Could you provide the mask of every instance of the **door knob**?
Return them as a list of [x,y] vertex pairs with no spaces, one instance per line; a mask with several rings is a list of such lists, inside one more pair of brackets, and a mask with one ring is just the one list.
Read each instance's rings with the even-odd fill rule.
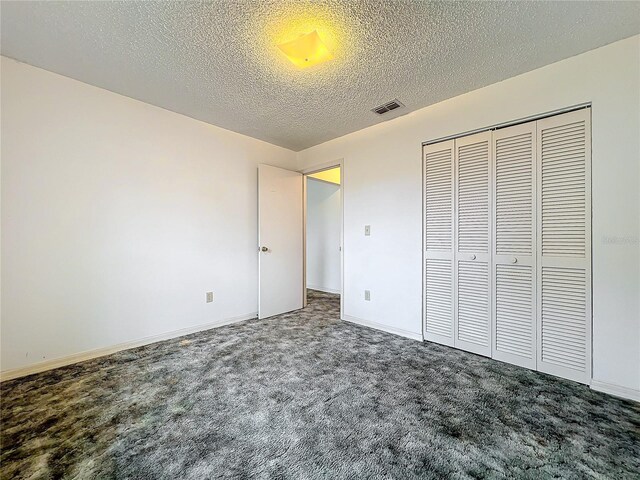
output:
[[471,260],[475,260],[476,259],[476,255],[474,254],[471,255]]
[[513,256],[512,261],[513,264],[517,263],[517,259],[518,258],[514,257]]
[[266,252],[268,251],[268,247],[264,246],[262,246],[261,249],[262,252]]

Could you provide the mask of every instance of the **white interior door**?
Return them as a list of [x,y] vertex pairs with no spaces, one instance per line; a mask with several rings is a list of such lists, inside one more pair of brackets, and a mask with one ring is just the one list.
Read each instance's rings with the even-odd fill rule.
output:
[[491,356],[491,324],[490,320],[491,298],[491,187],[490,170],[491,146],[491,132],[483,132],[455,140],[455,187],[456,195],[455,210],[456,214],[455,239],[455,347],[481,355]]
[[424,241],[425,245],[424,270],[424,339],[454,347],[454,319],[453,296],[454,287],[453,274],[453,262],[454,224],[453,220],[454,204],[453,184],[454,174],[454,140],[425,146],[423,150],[424,160]]
[[588,384],[591,378],[591,166],[590,110],[584,109],[544,119],[537,121],[538,153],[538,166],[537,199],[538,211],[537,234],[538,269],[537,282],[537,307],[539,312],[538,333],[538,370]]
[[536,304],[535,289],[536,281],[535,244],[536,230],[535,225],[536,121],[497,130],[493,133],[494,157],[494,184],[495,200],[493,204],[494,253],[493,258],[493,270],[495,290],[493,297],[493,329],[492,354],[493,358],[532,369],[536,369]]
[[303,262],[303,177],[300,173],[262,164],[258,168],[259,293],[258,304],[258,317],[264,318],[302,308],[304,299]]

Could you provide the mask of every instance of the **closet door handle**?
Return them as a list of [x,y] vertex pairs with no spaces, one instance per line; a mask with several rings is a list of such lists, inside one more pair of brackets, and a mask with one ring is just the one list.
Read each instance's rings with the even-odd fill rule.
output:
[[512,263],[515,264],[517,263],[517,258],[515,257],[512,258]]
[[474,254],[471,255],[471,260],[475,260],[476,259],[476,255]]

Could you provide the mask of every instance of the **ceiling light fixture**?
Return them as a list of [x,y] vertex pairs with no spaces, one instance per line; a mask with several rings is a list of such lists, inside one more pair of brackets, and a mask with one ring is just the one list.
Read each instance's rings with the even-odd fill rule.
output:
[[305,68],[322,63],[329,60],[333,59],[333,56],[321,39],[316,30],[310,33],[300,35],[297,39],[277,45],[279,48],[293,64],[301,68]]

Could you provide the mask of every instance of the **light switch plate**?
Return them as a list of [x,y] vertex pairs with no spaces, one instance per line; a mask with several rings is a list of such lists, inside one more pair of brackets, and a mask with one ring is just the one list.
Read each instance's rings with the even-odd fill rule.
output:
[[370,236],[371,232],[370,225],[365,225],[365,236]]
[[206,303],[210,303],[214,301],[214,296],[213,292],[207,292],[206,295]]
[[370,290],[365,290],[364,295],[365,301],[370,301]]

